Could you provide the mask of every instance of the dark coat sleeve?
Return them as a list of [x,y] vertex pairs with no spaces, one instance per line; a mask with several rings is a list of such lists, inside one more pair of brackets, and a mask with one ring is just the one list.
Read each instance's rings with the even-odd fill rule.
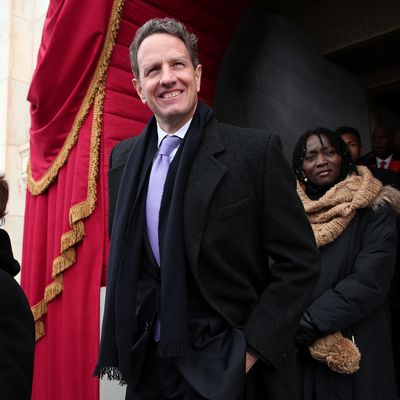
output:
[[367,221],[366,225],[359,234],[362,235],[361,242],[361,250],[357,256],[351,273],[314,301],[308,310],[312,319],[320,331],[325,334],[341,330],[354,324],[367,316],[383,304],[388,295],[395,266],[397,238],[396,221],[393,211],[389,205],[384,205],[376,211],[371,209],[365,210]]
[[268,255],[274,262],[270,268],[271,281],[262,294],[247,321],[244,331],[248,345],[273,365],[279,365],[286,356],[286,351],[293,348],[293,337],[302,315],[311,300],[312,292],[320,272],[320,258],[313,234],[302,204],[297,194],[294,174],[285,159],[281,151],[279,139],[275,136],[271,136],[265,153],[264,164],[262,219],[262,233],[264,246]]
[[34,323],[32,314],[29,305],[21,288],[17,282],[8,274],[4,271],[0,269],[0,394],[1,400],[29,400],[31,397],[31,392],[33,368],[33,360],[35,339],[34,336]]

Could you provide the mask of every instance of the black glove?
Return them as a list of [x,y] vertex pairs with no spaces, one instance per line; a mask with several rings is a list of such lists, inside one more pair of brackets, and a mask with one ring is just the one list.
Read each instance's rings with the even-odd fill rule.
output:
[[312,344],[317,338],[321,336],[320,332],[312,320],[309,314],[306,312],[303,316],[301,320],[294,339],[297,347],[301,348],[302,347],[306,347]]

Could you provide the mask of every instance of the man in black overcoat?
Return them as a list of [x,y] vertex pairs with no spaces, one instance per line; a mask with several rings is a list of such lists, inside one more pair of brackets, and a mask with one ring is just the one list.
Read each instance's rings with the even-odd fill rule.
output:
[[[109,216],[111,241],[106,301],[99,358],[95,373],[128,383],[126,399],[143,400],[175,399],[179,400],[296,399],[293,334],[308,303],[319,272],[319,256],[311,229],[295,189],[295,179],[282,154],[279,138],[262,131],[229,126],[218,122],[213,116],[212,110],[198,100],[202,71],[197,52],[197,38],[179,22],[171,19],[152,19],[139,28],[130,47],[130,55],[134,76],[133,83],[143,103],[147,104],[154,114],[141,135],[122,142],[112,150],[109,174]],[[164,182],[160,184],[161,163],[167,160],[170,165]],[[164,141],[175,144],[164,151]],[[154,200],[161,187],[162,196]]]

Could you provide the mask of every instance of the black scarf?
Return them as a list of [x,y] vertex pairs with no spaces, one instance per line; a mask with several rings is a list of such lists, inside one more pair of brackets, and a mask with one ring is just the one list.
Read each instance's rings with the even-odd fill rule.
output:
[[[111,239],[107,284],[107,290],[98,363],[94,373],[100,377],[106,374],[109,378],[127,382],[130,369],[130,350],[137,337],[136,308],[137,284],[141,262],[145,224],[146,189],[144,187],[156,150],[156,123],[153,117],[133,147],[127,161],[121,181],[116,204]],[[187,324],[186,261],[182,223],[183,201],[187,180],[193,160],[200,146],[202,132],[212,118],[212,110],[200,102],[190,126],[170,168],[166,182],[160,212],[160,227],[159,238],[161,265],[161,333],[158,351],[161,357],[180,357],[186,354],[189,337]]]

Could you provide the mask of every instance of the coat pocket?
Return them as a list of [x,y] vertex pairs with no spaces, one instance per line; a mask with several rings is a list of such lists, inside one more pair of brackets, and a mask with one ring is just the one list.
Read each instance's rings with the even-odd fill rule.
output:
[[210,220],[220,220],[230,218],[241,214],[248,210],[252,202],[253,196],[249,196],[237,202],[221,207],[215,208],[210,211]]

